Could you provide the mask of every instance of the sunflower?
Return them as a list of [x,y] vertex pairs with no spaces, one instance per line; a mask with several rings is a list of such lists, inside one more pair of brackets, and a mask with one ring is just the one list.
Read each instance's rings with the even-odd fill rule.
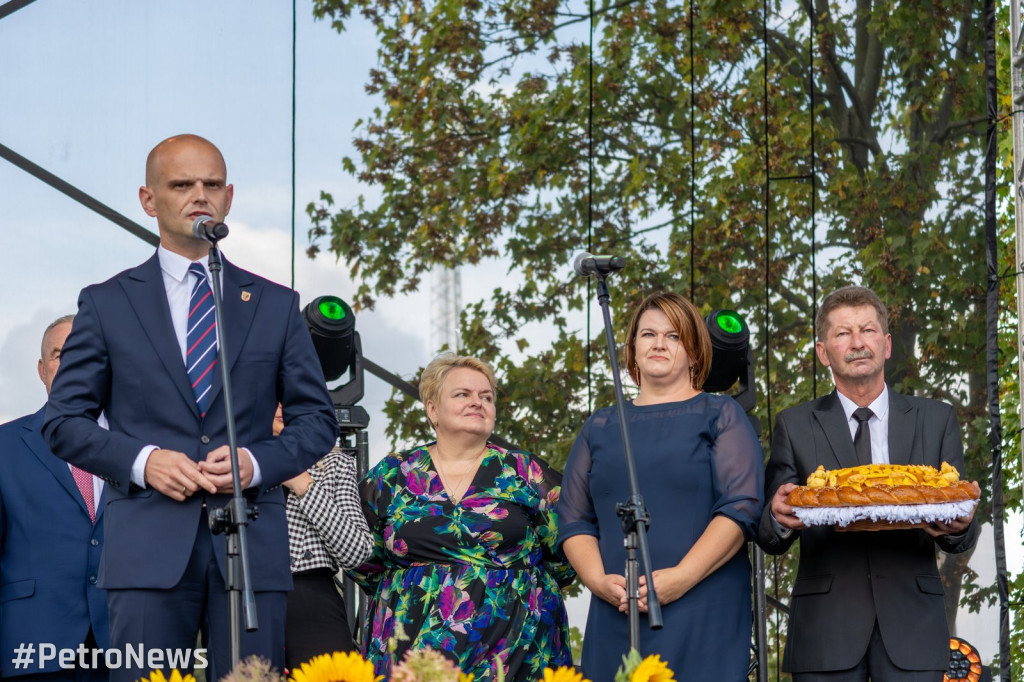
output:
[[190,674],[182,675],[177,669],[173,669],[169,678],[165,677],[161,670],[153,670],[148,678],[141,678],[139,682],[196,682],[196,679]]
[[380,682],[384,676],[375,676],[372,663],[365,660],[358,654],[354,652],[343,653],[338,652],[318,656],[307,662],[302,664],[298,670],[293,670],[290,682]]
[[675,682],[674,673],[660,657],[656,654],[645,657],[632,673],[630,678],[630,682]]
[[571,667],[561,666],[554,670],[545,667],[543,679],[539,682],[591,682],[583,677],[582,674],[576,671]]

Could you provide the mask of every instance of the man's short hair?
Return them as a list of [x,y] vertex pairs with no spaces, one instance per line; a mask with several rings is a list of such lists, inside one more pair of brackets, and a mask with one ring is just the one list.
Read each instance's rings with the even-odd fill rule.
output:
[[67,323],[72,324],[75,317],[75,314],[67,314],[56,319],[47,326],[42,336],[40,357],[45,359],[46,350],[45,347],[45,340],[48,334],[56,327],[62,324]]
[[847,286],[834,291],[823,300],[817,314],[815,322],[818,341],[825,341],[830,327],[829,316],[832,311],[841,307],[855,307],[870,306],[875,308],[881,324],[883,334],[888,334],[888,313],[886,307],[878,296],[869,288],[858,286]]

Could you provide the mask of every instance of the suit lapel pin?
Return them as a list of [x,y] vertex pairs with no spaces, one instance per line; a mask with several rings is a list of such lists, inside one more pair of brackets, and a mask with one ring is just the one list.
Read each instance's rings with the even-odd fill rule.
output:
[[251,292],[247,291],[242,291],[241,294],[241,301],[246,302],[250,301],[251,297]]

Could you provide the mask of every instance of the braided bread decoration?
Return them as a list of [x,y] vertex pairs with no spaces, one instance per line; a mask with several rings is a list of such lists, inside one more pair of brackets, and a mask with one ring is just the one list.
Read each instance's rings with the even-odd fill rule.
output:
[[964,501],[979,498],[968,482],[960,481],[958,470],[944,461],[940,471],[930,466],[916,465],[872,464],[830,471],[821,466],[808,477],[807,485],[799,487],[790,492],[786,499],[787,504],[794,507],[830,507],[876,505],[933,504]]

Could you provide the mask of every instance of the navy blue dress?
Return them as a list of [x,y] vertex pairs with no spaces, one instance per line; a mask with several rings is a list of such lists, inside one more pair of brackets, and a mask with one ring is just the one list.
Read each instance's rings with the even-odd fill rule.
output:
[[[697,541],[714,515],[723,514],[738,523],[749,541],[754,535],[762,508],[764,467],[761,447],[742,408],[731,397],[701,393],[687,401],[638,406],[627,403],[626,413],[636,459],[640,490],[652,518],[649,534],[653,570],[675,566]],[[645,614],[641,614],[640,654],[659,654],[680,680],[713,680],[723,682],[746,680],[752,631],[750,563],[743,548],[733,558],[677,600],[663,607],[664,629],[652,632],[647,626]],[[576,440],[565,468],[559,510],[559,542],[576,535],[596,536],[606,572],[624,574],[626,558],[616,504],[628,500],[628,480],[616,408],[602,408],[588,419]],[[592,597],[584,638],[582,662],[585,675],[595,682],[611,681],[628,647],[628,617],[600,598]]]

